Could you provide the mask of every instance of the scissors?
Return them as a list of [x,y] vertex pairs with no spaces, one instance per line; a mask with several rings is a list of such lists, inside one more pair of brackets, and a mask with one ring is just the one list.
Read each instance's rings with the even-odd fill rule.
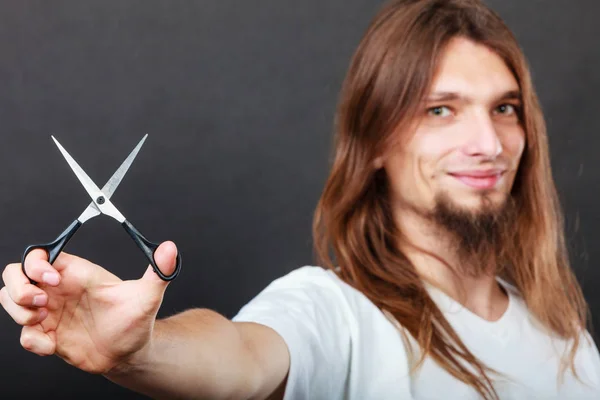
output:
[[51,136],[55,143],[73,171],[89,195],[93,200],[79,217],[75,220],[53,241],[49,243],[28,246],[23,255],[21,264],[23,272],[28,278],[32,284],[36,283],[25,272],[24,263],[26,256],[35,249],[41,249],[47,252],[49,263],[53,264],[60,253],[79,228],[87,221],[99,215],[104,214],[115,219],[120,223],[136,244],[142,251],[152,266],[155,273],[164,281],[171,281],[178,275],[181,269],[181,256],[178,251],[174,273],[170,275],[163,274],[158,267],[154,259],[154,253],[159,245],[148,240],[125,218],[113,204],[110,199],[133,162],[148,135],[146,134],[108,181],[101,190],[55,138]]

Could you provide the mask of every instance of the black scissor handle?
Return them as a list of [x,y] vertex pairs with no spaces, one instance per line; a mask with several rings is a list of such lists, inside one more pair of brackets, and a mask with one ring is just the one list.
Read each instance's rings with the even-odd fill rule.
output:
[[170,281],[176,278],[181,269],[181,257],[179,249],[176,260],[176,266],[174,272],[170,275],[166,275],[162,273],[156,264],[154,258],[154,252],[159,246],[158,244],[151,242],[142,235],[129,221],[125,220],[122,224],[123,227],[146,256],[152,266],[155,273],[164,281]]
[[48,263],[53,264],[60,253],[75,233],[83,224],[77,219],[71,223],[68,228],[64,231],[52,242],[45,244],[30,245],[26,249],[22,257],[21,264],[22,271],[32,284],[36,284],[37,283],[28,276],[25,270],[25,259],[30,252],[36,249],[42,249],[48,254]]

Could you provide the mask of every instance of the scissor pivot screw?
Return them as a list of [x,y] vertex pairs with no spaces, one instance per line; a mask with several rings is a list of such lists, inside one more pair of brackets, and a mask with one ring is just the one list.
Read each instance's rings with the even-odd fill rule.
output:
[[105,200],[106,199],[102,196],[99,196],[97,199],[97,203],[100,204],[104,204]]

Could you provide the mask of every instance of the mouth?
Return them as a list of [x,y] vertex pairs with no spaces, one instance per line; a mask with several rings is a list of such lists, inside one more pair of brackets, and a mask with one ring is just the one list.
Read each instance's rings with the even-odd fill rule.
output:
[[449,173],[449,175],[466,185],[473,188],[483,190],[494,189],[506,171],[504,170],[494,169],[496,170],[476,171],[465,171]]

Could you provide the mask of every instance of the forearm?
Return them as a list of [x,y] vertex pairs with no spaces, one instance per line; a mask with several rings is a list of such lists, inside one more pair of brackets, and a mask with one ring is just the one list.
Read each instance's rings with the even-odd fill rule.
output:
[[120,385],[158,399],[238,399],[249,398],[257,389],[257,369],[251,356],[234,324],[222,316],[210,310],[195,309],[156,322],[151,340],[146,347],[126,364],[106,375],[107,378]]

